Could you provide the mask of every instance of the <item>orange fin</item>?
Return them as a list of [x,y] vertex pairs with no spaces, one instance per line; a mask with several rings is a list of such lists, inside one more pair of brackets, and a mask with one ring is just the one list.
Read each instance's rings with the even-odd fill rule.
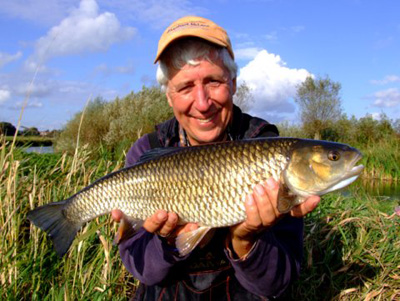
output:
[[142,226],[143,222],[144,221],[138,220],[130,220],[125,218],[121,218],[120,224],[112,244],[116,245],[120,244],[123,241],[131,237],[136,231],[138,229]]
[[177,236],[176,241],[176,246],[181,256],[184,256],[188,254],[193,251],[193,250],[203,239],[212,227],[204,227],[202,226],[197,229],[189,232],[183,233]]
[[298,200],[298,196],[292,193],[286,185],[284,185],[280,184],[278,195],[278,204],[277,206],[280,213],[286,213],[290,211],[295,205],[299,203]]

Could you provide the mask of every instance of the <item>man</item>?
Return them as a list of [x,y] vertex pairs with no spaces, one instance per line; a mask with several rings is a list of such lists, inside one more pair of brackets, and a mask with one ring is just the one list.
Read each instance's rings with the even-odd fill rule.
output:
[[[196,224],[177,225],[179,217],[174,212],[156,211],[133,236],[122,241],[119,246],[122,260],[126,268],[141,282],[134,300],[259,300],[280,296],[299,273],[302,251],[302,238],[303,222],[301,217],[312,211],[320,200],[317,196],[309,198],[286,215],[279,214],[277,207],[278,183],[270,179],[265,183],[256,184],[253,193],[247,196],[245,203],[247,219],[242,223],[226,229],[217,229],[206,245],[198,247],[190,254],[180,257],[175,249],[174,239],[178,234],[196,229]],[[168,101],[174,112],[174,118],[157,126],[155,132],[144,136],[137,141],[127,153],[126,166],[134,164],[144,152],[152,148],[174,146],[185,147],[221,141],[273,136],[279,135],[276,127],[261,119],[244,114],[232,104],[236,88],[237,67],[229,38],[225,30],[209,20],[198,17],[189,16],[177,20],[168,27],[161,37],[155,62],[159,62],[156,78],[165,90]],[[117,221],[125,220],[121,211],[113,211],[112,217]]]

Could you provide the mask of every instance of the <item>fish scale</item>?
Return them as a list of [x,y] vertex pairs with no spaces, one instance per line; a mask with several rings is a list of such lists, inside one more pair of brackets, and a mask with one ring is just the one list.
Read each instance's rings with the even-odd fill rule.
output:
[[[249,193],[255,185],[272,176],[278,178],[274,166],[281,168],[283,156],[267,152],[271,145],[257,146],[260,142],[256,141],[252,143],[236,143],[232,149],[226,144],[192,148],[188,151],[182,151],[166,156],[117,172],[114,177],[107,177],[94,183],[91,188],[75,195],[67,216],[73,220],[77,220],[77,215],[84,222],[117,208],[133,219],[142,220],[153,214],[158,209],[177,212],[182,222],[195,221],[201,224],[216,227],[228,226],[236,223],[245,217],[243,202],[245,195]],[[208,204],[213,204],[205,214],[196,209],[199,203]],[[133,188],[126,189],[125,183],[134,178]],[[269,161],[263,160],[268,153],[270,157]]]
[[[357,150],[345,145],[331,142],[289,138],[263,138],[250,140],[234,141],[193,147],[153,150],[157,155],[147,155],[137,164],[112,173],[96,181],[68,199],[61,202],[49,204],[35,209],[28,214],[28,218],[44,230],[48,231],[53,240],[58,254],[63,255],[68,249],[79,228],[86,222],[98,216],[109,213],[114,209],[119,209],[133,220],[142,221],[161,209],[178,214],[180,223],[197,222],[203,227],[210,228],[231,226],[245,220],[246,216],[244,205],[245,196],[253,191],[254,186],[272,177],[276,180],[286,180],[287,190],[284,198],[278,200],[278,207],[287,211],[299,201],[291,196],[304,196],[314,194],[322,194],[329,190],[330,185],[338,185],[340,179],[360,174],[362,167],[354,171],[350,169],[361,156]],[[318,176],[319,170],[327,166],[332,174],[332,182],[313,180]],[[336,163],[327,159],[332,151],[341,152],[344,161]],[[322,183],[326,182],[326,187],[308,187],[307,183]],[[314,163],[321,160],[328,163],[315,165],[315,170],[308,171]],[[343,175],[334,171],[347,170]],[[326,174],[326,170],[322,170],[320,174]],[[284,206],[279,206],[281,201]]]

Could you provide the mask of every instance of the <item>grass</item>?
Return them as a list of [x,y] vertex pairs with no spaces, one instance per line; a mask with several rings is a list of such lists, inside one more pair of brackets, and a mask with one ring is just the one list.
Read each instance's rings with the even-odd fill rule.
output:
[[[0,142],[0,228],[2,235],[0,242],[0,296],[6,300],[128,300],[135,288],[135,280],[124,268],[119,257],[117,248],[111,243],[117,228],[108,215],[97,219],[85,226],[74,242],[70,250],[62,260],[58,258],[45,234],[26,220],[26,215],[29,210],[43,204],[64,199],[87,185],[94,180],[122,166],[121,160],[114,162],[102,158],[92,161],[89,150],[81,148],[74,157],[57,154],[26,154],[16,149],[11,149],[4,140]],[[355,191],[353,196],[344,196],[337,194],[326,196],[318,209],[305,219],[305,255],[302,275],[287,294],[287,298],[298,300],[400,300],[400,217],[393,214],[393,208],[399,204],[399,200],[381,202],[359,191]]]
[[364,174],[366,177],[384,179],[396,181],[400,181],[400,139],[392,139],[394,140],[387,141],[383,140],[378,143],[372,144],[367,147],[359,147],[364,156],[362,162],[366,167]]
[[301,277],[292,288],[291,294],[292,300],[400,300],[400,243],[398,239],[400,232],[400,217],[394,214],[394,207],[400,204],[399,200],[380,202],[362,192],[356,192],[350,198],[339,194],[332,194],[324,197],[320,207],[305,219],[305,257]]

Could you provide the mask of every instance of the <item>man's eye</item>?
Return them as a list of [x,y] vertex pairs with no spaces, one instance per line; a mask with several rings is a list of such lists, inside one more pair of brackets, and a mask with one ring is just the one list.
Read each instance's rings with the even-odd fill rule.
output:
[[192,85],[187,85],[180,87],[176,90],[179,92],[185,92],[190,90],[191,86]]
[[211,86],[216,86],[220,85],[221,82],[218,80],[210,80],[209,83]]

